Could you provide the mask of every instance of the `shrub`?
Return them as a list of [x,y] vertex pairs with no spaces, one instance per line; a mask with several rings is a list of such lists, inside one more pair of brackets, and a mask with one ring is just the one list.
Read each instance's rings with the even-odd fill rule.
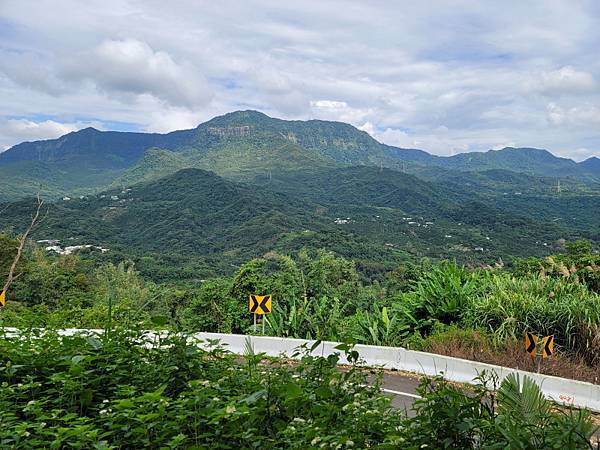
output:
[[[339,354],[325,358],[311,356],[307,348],[298,350],[299,361],[294,366],[264,361],[262,355],[248,354],[243,358],[228,354],[217,346],[208,351],[200,350],[195,343],[174,335],[164,337],[158,346],[139,345],[144,336],[138,333],[115,331],[108,336],[92,337],[60,337],[54,334],[26,335],[18,340],[0,340],[0,447],[5,448],[267,448],[312,448],[320,446],[369,448],[383,443],[394,435],[401,419],[398,413],[391,409],[389,399],[379,393],[378,383],[368,387],[365,373],[355,368],[342,372],[337,369]],[[348,351],[350,359],[358,356]]]

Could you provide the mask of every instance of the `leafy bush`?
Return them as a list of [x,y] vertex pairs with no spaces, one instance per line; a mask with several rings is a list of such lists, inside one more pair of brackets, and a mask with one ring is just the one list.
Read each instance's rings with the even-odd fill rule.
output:
[[521,378],[512,374],[503,381],[495,395],[489,390],[495,388],[496,380],[487,378],[483,373],[480,385],[474,386],[468,396],[464,391],[440,378],[424,379],[417,390],[422,397],[414,403],[415,416],[405,421],[401,448],[412,449],[432,448],[441,449],[522,449],[526,450],[549,449],[591,449],[590,438],[595,431],[589,412],[572,410],[554,411],[550,402],[545,399],[539,387],[529,378]]
[[[79,336],[61,337],[54,333],[27,333],[16,339],[3,336],[0,343],[0,447],[26,449],[48,448],[111,449],[156,448],[293,448],[353,448],[540,449],[589,449],[589,439],[594,431],[588,412],[555,411],[541,394],[538,387],[528,379],[506,378],[495,397],[484,384],[467,392],[438,378],[423,381],[419,389],[422,398],[415,402],[415,417],[405,418],[391,407],[389,398],[380,392],[380,377],[367,384],[367,372],[354,367],[339,371],[340,354],[317,358],[311,355],[312,348],[302,347],[297,350],[295,365],[267,359],[249,349],[244,357],[228,354],[213,341],[204,351],[194,341],[175,334],[163,336],[152,342],[141,332],[115,330],[100,336]],[[351,362],[357,362],[360,356],[346,344],[338,347]]]
[[372,312],[365,312],[357,311],[355,318],[355,325],[357,329],[353,336],[357,342],[374,345],[387,346],[397,346],[401,344],[402,340],[408,333],[409,327],[399,321],[399,316],[393,315],[389,316],[387,307],[380,307],[375,303]]
[[[18,339],[2,339],[0,345],[0,446],[4,448],[254,448],[278,448],[351,447],[366,448],[382,444],[395,433],[401,419],[398,413],[391,409],[389,399],[379,393],[378,383],[371,387],[366,385],[366,374],[355,368],[342,372],[337,369],[338,355],[325,358],[309,356],[308,349],[299,349],[299,363],[292,366],[264,360],[262,356],[249,353],[243,360],[216,347],[204,352],[186,339],[173,335],[162,338],[160,347],[139,345],[144,338],[142,334],[116,331],[101,337],[60,337],[51,333],[41,336],[30,334]],[[346,348],[351,359],[358,357]]]
[[198,290],[193,293],[188,305],[183,308],[180,314],[180,318],[184,327],[189,330],[228,333],[238,333],[246,331],[249,323],[247,311],[247,303],[239,301],[231,295],[231,285],[228,279],[216,279],[204,282]]
[[470,272],[465,268],[458,265],[454,262],[443,262],[425,273],[415,284],[412,294],[417,300],[413,314],[417,319],[426,318],[434,319],[448,324],[458,321],[471,300],[477,292],[478,286],[477,274]]
[[269,333],[277,336],[294,337],[309,339],[334,340],[343,340],[344,306],[337,298],[330,299],[325,296],[319,299],[307,298],[298,301],[294,300],[288,305],[277,302],[274,303],[273,313],[266,317]]

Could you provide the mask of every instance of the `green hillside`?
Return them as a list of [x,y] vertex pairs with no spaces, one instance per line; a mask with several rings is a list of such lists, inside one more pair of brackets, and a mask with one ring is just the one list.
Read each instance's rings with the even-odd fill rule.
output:
[[117,188],[121,187],[125,187],[140,183],[158,179],[176,172],[181,169],[191,167],[192,163],[178,153],[153,147],[145,151],[144,154],[137,164],[124,172],[116,179],[111,183],[111,187]]
[[[63,245],[93,244],[110,250],[94,258],[116,260],[132,257],[144,273],[156,279],[194,279],[230,272],[242,262],[272,251],[294,253],[303,248],[314,249],[325,248],[355,260],[365,276],[376,277],[394,268],[402,261],[417,260],[423,257],[456,259],[471,264],[494,263],[498,258],[509,259],[513,256],[547,255],[558,240],[576,238],[584,232],[570,231],[553,222],[537,221],[515,211],[511,213],[476,201],[457,202],[434,185],[403,173],[366,167],[317,169],[311,173],[278,173],[270,179],[260,178],[262,185],[233,182],[201,169],[184,169],[160,179],[84,198],[50,203],[43,223],[35,231],[35,239],[59,239]],[[4,229],[21,231],[30,219],[32,202],[28,200],[6,205],[4,215]],[[153,151],[148,154],[148,161],[165,153]]]
[[[202,168],[234,180],[251,180],[257,177],[272,177],[274,172],[307,171],[322,168],[361,166],[383,167],[410,172],[433,182],[437,174],[444,175],[440,170],[475,173],[486,171],[485,180],[474,180],[476,184],[484,183],[483,189],[506,188],[508,178],[514,178],[516,173],[537,177],[570,177],[578,183],[587,184],[600,178],[597,159],[593,158],[581,163],[555,156],[545,150],[508,148],[497,151],[461,154],[450,157],[438,157],[417,149],[404,149],[381,144],[365,132],[345,123],[316,120],[290,121],[273,118],[256,111],[238,111],[214,118],[193,129],[161,134],[103,131],[88,128],[51,140],[21,143],[0,154],[0,200],[13,200],[40,192],[51,197],[95,192],[99,189],[156,179],[185,167]],[[539,186],[539,180],[521,178],[519,181]],[[149,148],[160,148],[163,153],[145,154]],[[494,180],[490,173],[497,170],[505,171]]]

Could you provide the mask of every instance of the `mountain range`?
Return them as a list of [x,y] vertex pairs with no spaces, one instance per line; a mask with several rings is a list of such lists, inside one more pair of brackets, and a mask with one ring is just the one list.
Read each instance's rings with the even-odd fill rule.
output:
[[67,134],[57,139],[21,143],[0,154],[0,201],[11,200],[41,192],[52,197],[93,192],[120,183],[149,179],[185,167],[195,167],[209,170],[233,180],[248,180],[260,174],[273,176],[273,172],[325,167],[371,166],[390,168],[416,174],[433,171],[438,178],[440,169],[462,172],[475,172],[487,170],[505,170],[535,176],[569,178],[586,182],[600,182],[600,160],[594,157],[580,163],[553,155],[545,150],[526,148],[508,148],[479,153],[465,153],[447,157],[434,156],[422,150],[393,147],[378,142],[367,133],[345,123],[316,120],[302,121],[289,121],[272,118],[258,111],[239,111],[217,117],[194,128],[163,134],[105,131],[88,128]]
[[246,260],[273,250],[285,253],[326,248],[354,260],[365,277],[377,278],[406,260],[453,258],[472,265],[487,264],[522,256],[541,256],[561,249],[565,240],[584,238],[600,243],[600,159],[591,158],[581,163],[554,156],[545,150],[507,148],[502,150],[438,157],[416,149],[403,149],[379,143],[368,134],[344,123],[321,121],[283,121],[255,111],[241,111],[217,117],[192,129],[163,134],[104,132],[89,128],[52,140],[22,143],[0,154],[0,198],[4,230],[18,234],[31,218],[32,196],[39,192],[49,201],[43,222],[33,233],[37,240],[59,240],[62,245],[97,245],[110,251],[92,256],[97,260],[132,258],[144,274],[156,279],[187,280],[229,273]]

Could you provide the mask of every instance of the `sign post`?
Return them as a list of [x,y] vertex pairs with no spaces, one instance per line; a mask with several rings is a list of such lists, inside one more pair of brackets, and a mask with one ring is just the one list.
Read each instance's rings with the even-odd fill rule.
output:
[[262,315],[262,334],[265,335],[265,315],[271,313],[272,309],[272,296],[270,295],[261,296],[257,295],[249,295],[249,312],[254,315],[254,331],[256,334],[257,328],[257,315]]
[[2,290],[0,293],[0,306],[5,306],[6,302],[6,291]]

